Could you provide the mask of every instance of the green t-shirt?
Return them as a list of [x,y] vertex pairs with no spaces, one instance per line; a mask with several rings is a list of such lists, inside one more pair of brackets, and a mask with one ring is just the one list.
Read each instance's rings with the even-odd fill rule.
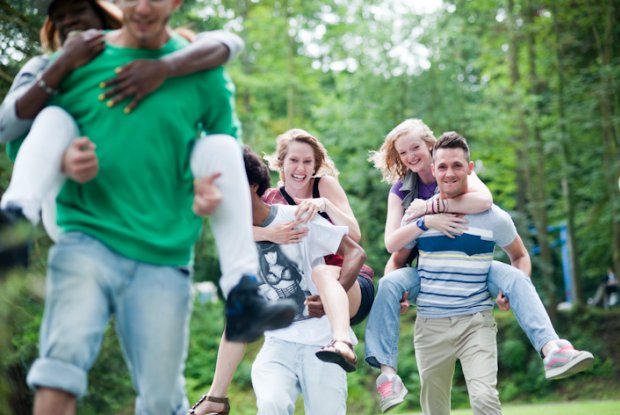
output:
[[234,111],[234,86],[221,67],[187,76],[169,79],[156,91],[144,99],[131,114],[122,112],[128,101],[109,109],[98,97],[103,91],[99,86],[100,82],[112,78],[115,69],[136,59],[157,59],[184,46],[186,42],[179,37],[174,37],[160,50],[129,49],[107,44],[103,53],[88,64],[74,71],[63,81],[60,92],[49,104],[61,106],[76,119],[82,136],[88,136],[96,145],[96,151],[99,161],[99,172],[96,178],[85,184],[67,181],[57,198],[57,220],[61,230],[83,232],[92,236],[126,257],[153,264],[182,266],[191,263],[194,243],[199,236],[202,220],[192,212],[193,190],[193,178],[189,165],[190,155],[196,138],[201,130],[208,134],[220,133],[237,136],[238,124]]
[[6,144],[6,152],[9,158],[12,162],[15,162],[17,155],[18,152],[26,136],[25,134],[7,143]]

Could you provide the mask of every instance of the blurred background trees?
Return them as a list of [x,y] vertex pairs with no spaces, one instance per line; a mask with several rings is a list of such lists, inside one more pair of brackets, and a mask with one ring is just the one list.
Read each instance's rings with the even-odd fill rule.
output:
[[[479,175],[492,189],[496,203],[512,213],[528,246],[534,249],[534,280],[551,313],[566,297],[558,232],[548,227],[565,225],[573,303],[583,306],[610,266],[620,276],[620,57],[620,8],[615,0],[466,0],[440,1],[377,0],[186,0],[171,23],[197,31],[224,28],[239,34],[247,42],[244,53],[227,67],[237,87],[237,107],[243,126],[243,140],[261,154],[273,151],[276,136],[291,127],[305,128],[323,141],[340,171],[340,178],[360,223],[370,263],[380,274],[388,256],[382,242],[388,186],[366,160],[368,151],[378,148],[388,130],[407,117],[422,118],[437,134],[456,129],[469,139]],[[0,0],[0,96],[5,94],[14,75],[28,57],[39,52],[37,37],[42,18],[35,1]],[[9,337],[24,330],[15,303],[29,318],[36,318],[48,239],[42,235],[37,239],[35,265],[26,278],[10,280],[0,302],[0,316],[9,318],[0,329]],[[217,259],[208,226],[197,249],[196,280],[218,279]],[[5,189],[12,165],[4,155],[0,156],[0,187]],[[2,347],[17,347],[4,337]]]

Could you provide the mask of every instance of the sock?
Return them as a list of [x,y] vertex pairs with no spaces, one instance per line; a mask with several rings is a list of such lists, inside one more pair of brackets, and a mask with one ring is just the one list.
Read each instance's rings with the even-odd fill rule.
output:
[[551,353],[559,348],[556,341],[552,340],[543,346],[542,351],[543,357],[546,357]]

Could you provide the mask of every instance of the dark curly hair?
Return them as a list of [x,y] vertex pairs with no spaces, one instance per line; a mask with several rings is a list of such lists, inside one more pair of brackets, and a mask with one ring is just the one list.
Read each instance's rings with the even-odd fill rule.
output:
[[261,197],[270,186],[270,179],[269,170],[265,164],[257,154],[253,152],[249,146],[244,146],[243,151],[243,156],[246,173],[249,184],[258,186],[257,193]]

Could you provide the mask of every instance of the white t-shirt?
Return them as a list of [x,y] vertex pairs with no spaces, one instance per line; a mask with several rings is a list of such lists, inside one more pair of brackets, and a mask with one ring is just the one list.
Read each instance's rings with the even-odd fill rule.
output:
[[[335,226],[317,214],[314,219],[307,224],[308,233],[300,243],[281,245],[266,241],[260,241],[256,243],[259,256],[259,274],[260,290],[268,299],[273,300],[287,298],[296,301],[300,309],[292,325],[282,329],[266,332],[265,337],[274,337],[287,341],[310,345],[326,345],[331,339],[331,327],[326,315],[320,318],[309,318],[304,302],[306,296],[319,293],[311,278],[312,270],[315,266],[324,264],[324,256],[336,253],[343,237],[349,232],[347,226]],[[296,206],[280,205],[271,205],[270,214],[261,226],[268,227],[293,221],[295,217]]]

